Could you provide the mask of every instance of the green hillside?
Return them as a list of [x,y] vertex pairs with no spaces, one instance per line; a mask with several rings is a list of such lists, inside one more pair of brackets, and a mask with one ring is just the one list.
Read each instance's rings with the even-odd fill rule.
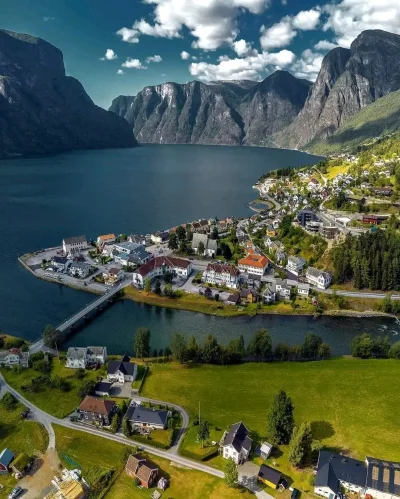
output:
[[317,142],[312,142],[307,146],[307,150],[320,154],[334,153],[352,151],[358,146],[372,139],[397,130],[400,128],[400,90],[389,94],[363,109],[358,113],[347,121],[342,127],[326,140]]

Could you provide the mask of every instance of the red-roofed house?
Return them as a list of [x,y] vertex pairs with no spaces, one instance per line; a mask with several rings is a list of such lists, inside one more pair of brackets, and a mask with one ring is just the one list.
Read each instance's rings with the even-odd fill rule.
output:
[[269,261],[265,256],[253,254],[248,254],[246,258],[243,258],[238,261],[239,270],[250,274],[263,275],[268,267]]
[[184,259],[167,256],[160,256],[151,260],[137,269],[133,274],[133,284],[140,287],[143,287],[144,281],[149,278],[151,281],[154,277],[161,276],[168,272],[180,277],[188,277],[192,271],[192,265],[191,261]]

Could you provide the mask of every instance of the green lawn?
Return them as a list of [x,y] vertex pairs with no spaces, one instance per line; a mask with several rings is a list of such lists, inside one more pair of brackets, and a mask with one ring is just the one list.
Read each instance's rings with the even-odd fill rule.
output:
[[[137,488],[134,484],[132,479],[125,474],[124,469],[127,458],[131,452],[131,448],[121,444],[81,432],[54,425],[56,437],[56,447],[60,458],[68,468],[72,467],[66,458],[81,466],[83,476],[95,489],[94,497],[98,497],[104,493],[107,487],[111,485],[111,487],[104,497],[108,499],[132,499],[149,498],[152,491]],[[170,461],[141,453],[148,458],[160,468],[160,474],[170,478],[171,486],[162,497],[178,499],[201,499],[205,498],[214,499],[250,499],[254,496],[247,492],[228,489],[224,484],[222,480],[207,474],[173,465]],[[112,477],[108,485],[99,487],[99,477],[108,472],[112,472]]]
[[[48,443],[48,439],[47,432],[39,423],[27,420],[22,420],[20,414],[24,407],[19,403],[13,411],[9,411],[0,406],[0,452],[5,448],[9,448],[17,455],[23,452],[30,456],[41,454],[46,450]],[[10,475],[0,475],[0,484],[5,485],[4,489],[0,493],[0,497],[6,497],[17,481]]]
[[400,362],[393,360],[362,360],[341,358],[329,361],[302,363],[251,363],[235,366],[214,366],[208,365],[186,368],[174,363],[152,365],[143,389],[143,395],[166,400],[185,406],[193,416],[197,414],[199,401],[203,417],[222,428],[241,420],[252,430],[257,432],[261,437],[265,435],[266,417],[272,397],[281,389],[285,389],[294,402],[296,422],[311,421],[314,437],[321,440],[325,446],[342,450],[362,459],[367,455],[379,458],[400,461],[400,446],[392,444],[400,439],[400,420],[397,413],[400,403],[400,391],[395,387],[400,375]]
[[76,370],[72,369],[66,368],[64,362],[59,363],[58,359],[54,359],[50,377],[59,376],[67,380],[70,384],[70,391],[64,392],[56,388],[46,387],[41,388],[39,392],[33,393],[29,391],[24,391],[20,388],[30,384],[31,380],[39,376],[40,373],[32,369],[25,369],[20,373],[6,369],[2,369],[2,373],[6,381],[14,388],[24,395],[24,397],[43,410],[57,417],[64,417],[73,411],[79,404],[81,400],[78,395],[79,388],[86,380],[91,379],[96,380],[101,374],[102,370],[92,371],[86,371],[85,377],[79,381],[75,376]]
[[[210,436],[207,440],[203,442],[203,448],[201,442],[199,442],[197,437],[198,435],[199,425],[193,426],[191,425],[185,435],[180,447],[180,449],[187,451],[196,455],[198,460],[202,460],[203,457],[210,455],[214,451],[218,451],[218,446],[212,445],[213,440],[218,443],[221,439],[223,434],[223,430],[221,428],[213,426],[211,421],[209,421],[210,425]],[[215,455],[211,459],[207,459],[207,464],[212,465],[215,463],[211,462],[215,459]]]

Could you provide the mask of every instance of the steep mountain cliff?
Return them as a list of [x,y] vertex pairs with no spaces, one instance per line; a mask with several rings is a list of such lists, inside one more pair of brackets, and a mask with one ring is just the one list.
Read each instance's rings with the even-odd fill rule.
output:
[[400,89],[400,36],[379,30],[368,30],[360,34],[348,49],[337,48],[328,53],[324,60],[318,77],[312,88],[302,111],[292,124],[285,130],[278,134],[273,138],[280,146],[300,148],[305,146],[311,141],[315,143],[330,136],[349,119],[365,107],[391,92]]
[[65,75],[62,52],[42,39],[5,30],[0,30],[0,157],[4,157],[22,154],[40,154],[75,149],[118,147],[130,147],[137,144],[133,136],[131,127],[121,118],[94,105],[80,83],[75,79]]
[[229,82],[213,82],[209,84],[193,81],[186,84],[169,83],[145,88],[134,97],[122,96],[115,98],[109,110],[125,118],[132,127],[133,131],[139,142],[148,143],[220,144],[231,145],[268,145],[269,136],[287,126],[297,115],[303,106],[308,94],[310,82],[298,79],[284,71],[277,71],[260,83],[247,81]]

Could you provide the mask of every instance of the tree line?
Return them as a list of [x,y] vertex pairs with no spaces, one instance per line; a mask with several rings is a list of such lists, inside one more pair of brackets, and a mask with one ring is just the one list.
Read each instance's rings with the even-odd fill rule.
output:
[[324,360],[331,358],[331,347],[323,341],[321,337],[311,333],[307,334],[302,344],[292,346],[280,342],[273,348],[271,337],[266,329],[261,329],[255,333],[247,346],[242,334],[239,338],[232,339],[227,346],[219,344],[215,336],[209,334],[203,343],[199,344],[193,335],[188,339],[184,334],[177,332],[172,335],[169,347],[158,351],[150,351],[150,344],[151,334],[149,328],[139,328],[136,332],[134,344],[134,350],[136,357],[145,359],[151,357],[170,357],[183,364],[189,362],[221,365],[236,364],[245,361],[261,362],[278,361]]
[[352,281],[354,287],[358,289],[365,288],[380,290],[400,290],[400,237],[395,231],[389,230],[383,231],[378,229],[375,233],[367,232],[359,236],[347,235],[345,241],[334,247],[333,252],[333,261],[334,271],[333,275],[335,282],[341,284]]
[[353,339],[351,352],[352,351],[352,356],[364,359],[377,358],[389,358],[400,359],[400,340],[392,345],[391,346],[387,336],[383,337],[382,336],[374,338],[370,334],[364,333],[357,336]]

